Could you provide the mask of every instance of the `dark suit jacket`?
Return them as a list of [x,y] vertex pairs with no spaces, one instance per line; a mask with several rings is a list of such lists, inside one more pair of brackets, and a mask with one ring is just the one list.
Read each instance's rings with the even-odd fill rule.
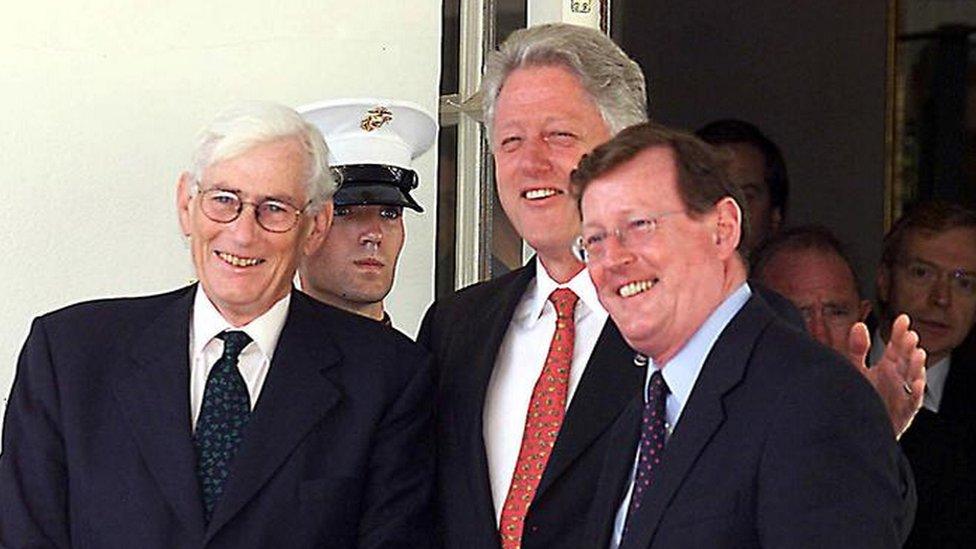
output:
[[905,548],[963,548],[976,547],[976,366],[970,342],[953,352],[951,363],[938,413],[933,413],[923,408],[901,439],[901,445],[911,464],[915,476],[918,493],[918,511],[914,527]]
[[[906,521],[901,462],[881,400],[864,378],[838,356],[787,325],[755,294],[722,332],[708,356],[679,421],[667,443],[663,460],[639,511],[633,517],[621,549],[645,548],[806,547],[894,548],[899,545]],[[615,424],[611,446],[595,500],[585,547],[607,547],[613,530],[613,519],[626,490],[636,450],[642,401],[638,396]]]
[[[418,341],[433,352],[438,379],[437,404],[438,475],[436,502],[438,527],[446,548],[496,549],[500,546],[491,494],[483,434],[483,406],[495,359],[517,303],[535,274],[533,262],[501,278],[471,286],[431,306],[424,319]],[[596,487],[603,456],[608,447],[609,427],[634,396],[639,394],[646,369],[633,367],[633,353],[609,320],[600,336],[566,414],[554,448],[526,518],[522,547],[527,549],[577,546],[585,529],[584,520]]]
[[431,539],[429,512],[433,462],[430,413],[431,381],[427,357],[408,340],[375,322],[327,307],[295,291],[262,392],[209,525],[205,525],[191,437],[188,349],[189,323],[195,286],[146,298],[96,301],[71,307],[36,319],[22,352],[5,419],[0,464],[0,547],[184,548],[313,547],[425,547]]

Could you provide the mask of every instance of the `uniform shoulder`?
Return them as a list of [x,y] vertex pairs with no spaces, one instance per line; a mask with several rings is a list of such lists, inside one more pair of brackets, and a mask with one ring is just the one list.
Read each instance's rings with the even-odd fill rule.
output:
[[420,350],[416,343],[400,331],[385,325],[381,322],[322,303],[297,290],[293,295],[297,306],[312,313],[323,324],[323,328],[328,330],[335,342],[341,347],[353,347],[364,353],[385,348],[393,349],[400,353],[414,353]]

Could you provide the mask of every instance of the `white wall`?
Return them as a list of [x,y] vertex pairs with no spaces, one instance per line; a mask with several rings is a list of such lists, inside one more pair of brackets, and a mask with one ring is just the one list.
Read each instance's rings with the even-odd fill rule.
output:
[[[0,240],[3,305],[0,309],[0,392],[6,400],[18,352],[32,317],[83,299],[150,293],[182,286],[192,280],[192,266],[175,217],[175,183],[188,160],[195,132],[223,105],[238,99],[267,99],[295,106],[323,99],[350,96],[388,96],[411,100],[436,113],[440,51],[440,2],[435,0],[279,0],[274,3],[258,0],[83,1],[36,0],[5,6],[0,21]],[[433,293],[435,198],[435,153],[429,152],[418,164],[422,184],[415,196],[426,208],[425,215],[406,214],[408,237],[389,309],[398,327],[413,334]]]

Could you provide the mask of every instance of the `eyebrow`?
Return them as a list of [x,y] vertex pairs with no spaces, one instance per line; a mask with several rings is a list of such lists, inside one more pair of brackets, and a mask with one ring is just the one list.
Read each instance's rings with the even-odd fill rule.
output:
[[268,200],[286,203],[294,207],[299,201],[288,195],[277,194],[267,195],[258,195],[254,197],[238,188],[231,186],[218,183],[205,188],[201,187],[201,191],[218,190],[234,193],[243,198],[254,198],[254,202],[261,203]]
[[945,268],[933,262],[917,257],[909,257],[908,262],[921,263],[927,266],[940,270],[949,272],[963,274],[969,276],[976,277],[976,271],[972,271],[961,268]]

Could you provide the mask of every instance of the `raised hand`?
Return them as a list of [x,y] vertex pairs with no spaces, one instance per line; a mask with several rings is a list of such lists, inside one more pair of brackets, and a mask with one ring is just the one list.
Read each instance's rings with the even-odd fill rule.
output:
[[901,314],[892,323],[891,336],[881,359],[870,369],[867,365],[867,358],[870,345],[870,336],[866,325],[860,322],[851,327],[848,337],[846,355],[851,363],[865,376],[880,395],[886,407],[896,438],[900,437],[910,425],[922,403],[925,385],[925,351],[918,346],[919,340],[917,333],[909,329],[910,321],[907,315]]

